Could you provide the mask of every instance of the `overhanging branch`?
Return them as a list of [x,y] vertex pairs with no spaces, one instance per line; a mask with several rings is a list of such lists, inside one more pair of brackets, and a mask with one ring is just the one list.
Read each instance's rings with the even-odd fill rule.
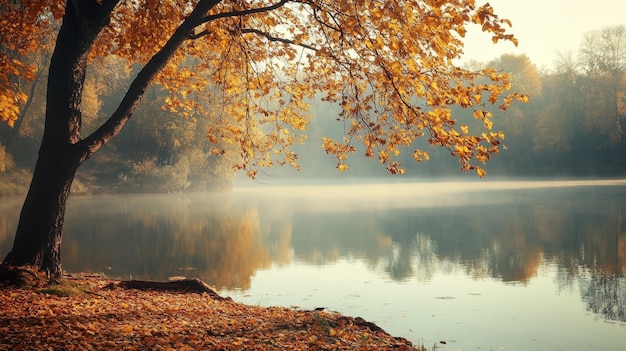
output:
[[90,157],[106,143],[120,132],[123,127],[133,114],[147,87],[154,78],[162,69],[188,37],[189,37],[196,25],[204,15],[212,8],[218,4],[221,0],[200,0],[189,16],[179,26],[165,44],[148,62],[140,71],[129,87],[125,95],[119,105],[106,122],[105,122],[90,135],[86,138],[75,144],[79,151],[83,156],[83,160]]
[[[301,43],[296,42],[295,40],[278,37],[272,35],[266,32],[256,29],[248,28],[240,29],[240,33],[244,34],[249,33],[256,34],[265,37],[268,41],[279,42],[287,44],[299,46],[311,50],[315,51],[319,50],[315,47],[307,44]],[[204,30],[197,33],[193,33],[188,36],[188,40],[195,40],[212,33],[208,30]]]
[[203,18],[199,21],[197,25],[200,25],[217,19],[233,17],[237,17],[259,13],[268,12],[279,8],[290,2],[303,3],[303,0],[281,0],[275,4],[263,7],[249,9],[245,10],[220,13],[212,15],[207,16]]
[[273,36],[270,34],[257,29],[245,28],[240,30],[242,34],[249,33],[260,35],[264,37],[269,41],[278,42],[295,45],[308,49],[315,51],[319,50],[311,45],[295,42],[294,40],[283,38]]

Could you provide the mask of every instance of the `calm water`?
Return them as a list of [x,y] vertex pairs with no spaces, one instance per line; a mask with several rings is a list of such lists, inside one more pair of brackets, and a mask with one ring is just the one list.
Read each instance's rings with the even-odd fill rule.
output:
[[[592,182],[493,182],[274,186],[258,184],[238,188],[231,194],[103,196],[70,199],[63,246],[63,268],[69,271],[103,272],[112,277],[165,280],[173,276],[199,277],[226,295],[249,304],[295,306],[306,309],[321,307],[373,321],[391,333],[430,347],[443,340],[442,350],[626,350],[626,181],[600,181]],[[0,202],[0,255],[6,254],[12,242],[21,200]]]

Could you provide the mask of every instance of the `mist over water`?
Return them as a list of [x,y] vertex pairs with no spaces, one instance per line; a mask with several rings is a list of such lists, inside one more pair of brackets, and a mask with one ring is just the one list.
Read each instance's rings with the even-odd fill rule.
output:
[[345,205],[349,203],[351,209],[380,208],[382,203],[387,208],[426,207],[473,205],[506,201],[511,201],[510,195],[503,192],[507,190],[511,191],[584,187],[601,187],[626,186],[626,180],[619,179],[603,180],[544,180],[534,181],[530,180],[516,181],[446,181],[402,182],[377,182],[366,179],[354,182],[320,181],[309,185],[307,181],[301,182],[294,182],[288,185],[257,184],[249,182],[234,189],[236,195],[260,198],[269,198],[275,201],[293,201],[309,208],[324,211],[339,211],[346,210]]
[[[170,195],[107,195],[70,198],[62,251],[64,270],[103,273],[111,277],[164,280],[174,276],[199,277],[233,299],[252,304],[294,306],[307,309],[321,307],[373,321],[391,333],[430,346],[444,339],[449,349],[555,350],[621,350],[626,343],[626,223],[626,180],[521,181],[377,182],[364,180],[308,184],[295,182],[285,185],[261,184],[250,181],[236,187],[232,192]],[[10,250],[21,202],[21,198],[0,203],[0,255]]]

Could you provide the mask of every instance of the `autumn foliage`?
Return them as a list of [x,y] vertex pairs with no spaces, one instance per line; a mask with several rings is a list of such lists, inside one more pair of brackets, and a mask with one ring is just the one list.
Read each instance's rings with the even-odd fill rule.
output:
[[401,338],[394,338],[373,324],[358,318],[346,317],[333,312],[297,310],[279,307],[265,308],[240,304],[228,299],[214,298],[210,294],[112,289],[106,288],[112,281],[90,278],[72,282],[85,293],[68,296],[49,295],[50,289],[34,290],[21,290],[13,288],[0,288],[0,304],[3,310],[0,319],[0,350],[134,350],[139,349],[164,350],[415,350],[410,342]]
[[[99,6],[112,8],[108,25],[101,31],[89,53],[90,61],[115,54],[133,64],[146,64],[163,54],[170,38],[197,5],[209,9],[200,19],[184,25],[191,30],[186,41],[176,50],[154,78],[170,91],[166,107],[185,116],[203,108],[190,96],[200,94],[211,95],[217,108],[206,112],[214,122],[207,134],[210,141],[237,145],[241,153],[234,169],[246,169],[253,178],[258,167],[288,164],[298,169],[297,156],[290,147],[306,139],[305,130],[310,119],[309,103],[314,97],[342,107],[338,118],[344,122],[345,136],[338,140],[324,138],[321,143],[325,151],[337,158],[339,171],[347,169],[347,155],[357,152],[379,160],[392,173],[404,173],[402,166],[396,159],[401,152],[410,152],[418,162],[429,159],[428,152],[411,146],[416,139],[426,137],[431,144],[445,147],[460,160],[462,170],[475,169],[481,177],[485,171],[479,166],[498,151],[503,132],[494,131],[490,104],[505,108],[515,99],[525,100],[526,96],[515,94],[503,96],[510,85],[507,76],[491,69],[469,71],[454,64],[463,52],[463,38],[469,25],[477,25],[493,35],[493,42],[517,40],[504,29],[512,23],[497,16],[489,4],[478,6],[474,0],[447,1],[433,0],[360,1],[287,0],[239,1],[119,1],[101,0]],[[21,1],[0,0],[0,38],[3,48],[0,53],[0,118],[10,124],[15,122],[26,96],[17,83],[18,78],[30,79],[33,70],[21,59],[37,49],[37,39],[63,16],[65,6],[73,6],[73,0]],[[451,107],[457,105],[474,110],[474,118],[482,123],[459,123],[451,113]],[[224,151],[217,147],[212,151],[218,155]]]

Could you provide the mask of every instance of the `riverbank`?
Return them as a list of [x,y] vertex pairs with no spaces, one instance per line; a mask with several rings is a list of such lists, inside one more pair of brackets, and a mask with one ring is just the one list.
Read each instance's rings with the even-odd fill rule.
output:
[[407,340],[391,336],[375,325],[362,319],[345,316],[333,312],[300,310],[278,307],[261,307],[242,304],[213,294],[178,291],[163,291],[128,289],[116,286],[114,281],[100,277],[64,277],[64,289],[37,288],[21,289],[9,286],[0,287],[0,304],[2,311],[0,318],[0,350],[214,350],[418,350]]

